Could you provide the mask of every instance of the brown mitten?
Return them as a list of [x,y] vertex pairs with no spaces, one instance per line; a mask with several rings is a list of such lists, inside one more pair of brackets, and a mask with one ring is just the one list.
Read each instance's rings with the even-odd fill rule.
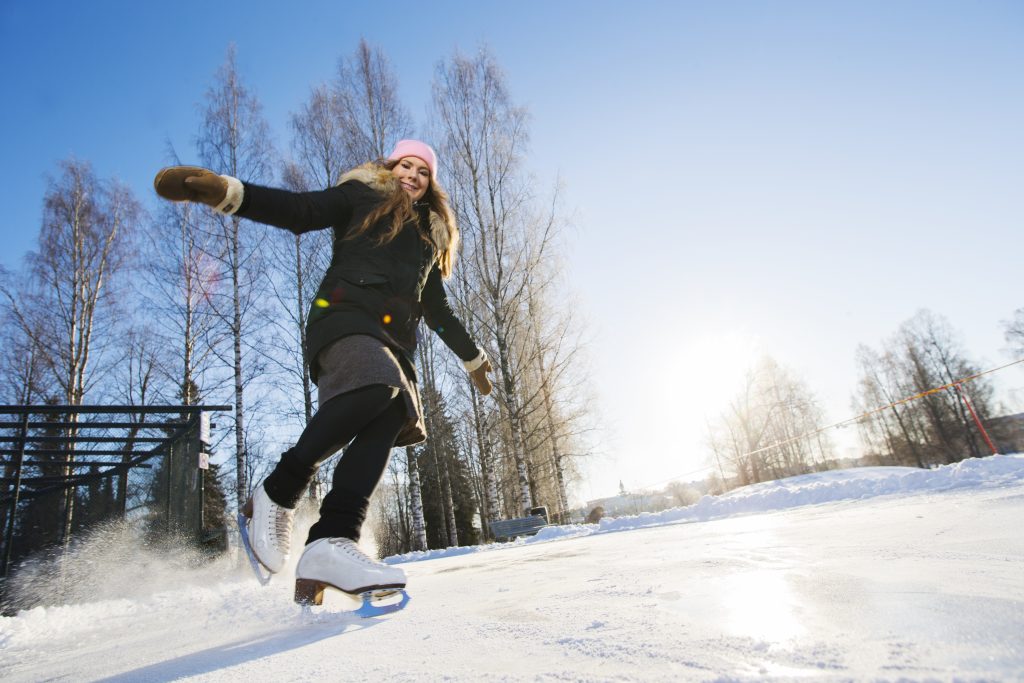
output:
[[224,178],[202,167],[190,166],[172,166],[160,170],[154,180],[154,187],[158,195],[172,201],[190,201],[203,203],[215,208],[220,207],[227,195],[228,183]]
[[493,370],[488,360],[485,359],[481,365],[470,373],[471,378],[478,391],[483,395],[488,395],[492,389],[492,385],[486,374]]

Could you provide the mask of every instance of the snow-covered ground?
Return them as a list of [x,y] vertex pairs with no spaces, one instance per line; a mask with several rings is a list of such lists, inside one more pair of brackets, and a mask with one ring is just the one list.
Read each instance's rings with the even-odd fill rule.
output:
[[[140,570],[120,569],[105,583],[94,576],[93,602],[33,609],[0,620],[0,677],[5,681],[66,681],[580,680],[1024,680],[1024,455],[977,459],[930,471],[895,468],[870,468],[811,475],[753,486],[682,509],[586,526],[551,528],[528,542],[402,556],[413,600],[405,612],[365,621],[341,613],[355,603],[330,593],[324,607],[306,614],[292,602],[287,578],[262,589],[242,570],[223,564],[192,572],[159,570],[147,562]],[[114,572],[99,562],[86,572]]]

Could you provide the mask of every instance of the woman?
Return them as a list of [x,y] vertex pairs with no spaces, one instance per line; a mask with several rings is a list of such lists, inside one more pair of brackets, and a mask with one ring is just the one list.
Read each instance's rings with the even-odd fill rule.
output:
[[154,182],[157,193],[168,200],[203,202],[220,212],[287,229],[296,234],[327,227],[334,228],[333,258],[320,286],[307,323],[306,357],[319,391],[319,409],[292,448],[283,454],[275,469],[255,491],[243,509],[255,557],[271,574],[281,571],[288,557],[294,508],[322,462],[349,443],[334,472],[331,489],[325,497],[296,569],[296,602],[321,605],[323,589],[330,586],[351,594],[383,594],[405,588],[405,571],[371,560],[356,546],[371,497],[385,469],[392,448],[419,443],[425,439],[414,361],[418,323],[421,317],[462,360],[481,394],[490,393],[489,361],[452,312],[441,280],[451,275],[459,235],[445,193],[437,181],[437,158],[432,148],[420,141],[402,140],[386,160],[365,164],[346,174],[335,187],[319,192],[296,193],[254,185],[198,167],[180,166],[161,169]]

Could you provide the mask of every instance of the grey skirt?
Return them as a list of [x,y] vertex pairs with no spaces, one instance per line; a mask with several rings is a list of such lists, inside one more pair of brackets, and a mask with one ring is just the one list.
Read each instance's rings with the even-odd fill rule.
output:
[[371,385],[385,385],[397,390],[402,397],[406,406],[407,420],[396,440],[395,447],[413,445],[425,441],[426,435],[421,402],[416,382],[408,376],[395,352],[378,339],[368,335],[350,335],[336,340],[323,349],[317,356],[317,363],[320,369],[318,388],[318,405],[322,406],[325,402],[338,395]]

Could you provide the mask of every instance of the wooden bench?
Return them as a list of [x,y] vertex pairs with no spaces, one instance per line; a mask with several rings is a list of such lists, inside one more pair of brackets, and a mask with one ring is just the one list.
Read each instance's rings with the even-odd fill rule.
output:
[[535,534],[548,525],[547,519],[541,515],[533,515],[526,517],[513,519],[493,521],[489,525],[492,534],[496,540],[512,540],[520,536],[527,536]]

